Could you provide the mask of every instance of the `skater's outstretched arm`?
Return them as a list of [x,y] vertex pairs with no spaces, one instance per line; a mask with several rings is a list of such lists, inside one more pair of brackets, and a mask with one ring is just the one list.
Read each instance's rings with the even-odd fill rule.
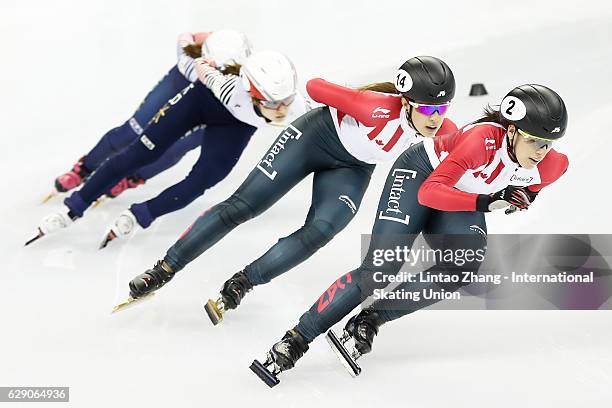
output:
[[319,78],[315,78],[307,82],[306,88],[309,95],[314,101],[333,107],[345,114],[353,117],[358,121],[368,126],[375,126],[388,123],[388,116],[394,113],[389,111],[387,116],[377,117],[372,113],[374,109],[380,107],[397,110],[401,109],[400,94],[388,94],[370,91],[354,89],[337,85]]
[[[482,169],[493,161],[497,151],[491,147],[497,138],[495,132],[499,132],[496,127],[482,125],[473,127],[466,131],[460,131],[454,137],[458,140],[456,146],[432,173],[424,183],[419,192],[419,202],[423,205],[443,211],[476,211],[481,206],[478,202],[486,198],[484,194],[468,192],[455,188],[460,179],[471,169],[474,173],[474,177],[479,177],[477,171]],[[566,156],[552,149],[537,166],[540,182],[526,187],[531,193],[531,202],[540,190],[555,181],[567,171],[569,161]],[[494,179],[496,171],[494,171],[487,177]]]
[[197,50],[211,33],[212,32],[202,32],[194,33],[187,32],[179,34],[177,42],[177,67],[182,74],[192,82],[198,79],[195,70],[195,59],[191,52],[190,48],[194,48]]
[[217,98],[227,105],[229,102],[238,79],[238,76],[231,74],[224,74],[219,70],[211,65],[210,62],[201,58],[195,59],[195,67],[196,77],[205,85],[210,89]]
[[436,209],[446,211],[475,211],[478,194],[459,190],[454,187],[462,176],[470,169],[483,168],[493,157],[496,151],[487,149],[485,145],[487,140],[495,140],[492,133],[495,129],[490,130],[481,126],[472,128],[461,135],[463,139],[430,175],[420,188],[418,197],[420,204]]

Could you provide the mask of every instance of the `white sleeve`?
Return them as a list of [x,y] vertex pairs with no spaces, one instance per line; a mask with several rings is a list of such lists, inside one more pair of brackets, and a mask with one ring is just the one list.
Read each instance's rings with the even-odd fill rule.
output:
[[212,91],[215,96],[227,107],[229,104],[239,77],[235,75],[222,73],[203,59],[199,58],[195,60],[195,70],[197,78]]
[[182,75],[190,81],[193,82],[197,79],[197,74],[195,71],[195,59],[187,55],[183,50],[184,47],[194,43],[194,36],[190,33],[183,33],[179,35],[177,43],[177,57],[178,59],[177,66]]

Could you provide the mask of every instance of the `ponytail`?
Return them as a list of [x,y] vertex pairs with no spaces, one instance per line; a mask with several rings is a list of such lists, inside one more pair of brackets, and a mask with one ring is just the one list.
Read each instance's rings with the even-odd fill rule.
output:
[[[198,58],[202,57],[201,49],[201,45],[197,44],[190,44],[182,48],[184,53],[188,56],[192,58]],[[237,76],[240,74],[241,64],[228,64],[223,67],[220,71],[225,75],[229,74]]]
[[357,88],[357,90],[362,91],[371,91],[397,95],[401,93],[396,89],[394,84],[391,82],[381,82],[375,83],[370,84]]
[[493,122],[498,124],[507,129],[510,124],[512,124],[510,121],[504,118],[499,110],[497,110],[490,105],[487,105],[484,109],[483,113],[483,117],[471,123]]
[[221,69],[221,71],[224,75],[228,75],[228,74],[232,75],[239,76],[241,67],[241,64],[229,64],[225,65],[223,69]]
[[202,56],[201,51],[201,44],[189,44],[184,47],[183,48],[183,52],[188,56],[192,58],[198,58]]

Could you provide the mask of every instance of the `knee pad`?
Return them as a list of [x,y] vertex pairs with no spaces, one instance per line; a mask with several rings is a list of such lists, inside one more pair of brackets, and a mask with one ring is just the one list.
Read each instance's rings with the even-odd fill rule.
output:
[[234,227],[241,224],[254,217],[255,213],[252,209],[246,202],[235,196],[233,196],[220,205],[222,208],[219,214],[223,222],[228,226]]
[[298,232],[299,238],[310,251],[314,252],[327,244],[336,235],[336,231],[333,225],[323,220],[315,220],[308,223]]

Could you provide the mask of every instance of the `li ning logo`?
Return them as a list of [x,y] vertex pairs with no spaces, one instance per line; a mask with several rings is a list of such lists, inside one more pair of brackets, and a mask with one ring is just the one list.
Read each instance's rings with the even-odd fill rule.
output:
[[436,97],[439,97],[447,95],[445,94],[447,93],[443,90],[441,91],[440,91]]
[[355,214],[357,210],[357,208],[355,204],[348,195],[340,195],[338,198],[338,199],[346,204],[349,208],[352,213]]
[[378,107],[373,111],[372,116],[372,118],[383,118],[387,119],[391,116],[390,115],[391,110],[380,107]]
[[555,128],[550,132],[553,133],[559,133],[561,129],[559,128],[561,127],[557,127]]

